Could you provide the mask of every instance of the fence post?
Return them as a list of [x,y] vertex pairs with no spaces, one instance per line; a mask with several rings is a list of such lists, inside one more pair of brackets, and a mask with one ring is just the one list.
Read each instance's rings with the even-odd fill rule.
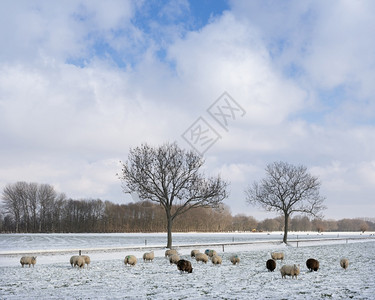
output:
[[224,253],[224,244],[222,244],[222,250]]
[[145,239],[145,246],[147,246],[147,239]]

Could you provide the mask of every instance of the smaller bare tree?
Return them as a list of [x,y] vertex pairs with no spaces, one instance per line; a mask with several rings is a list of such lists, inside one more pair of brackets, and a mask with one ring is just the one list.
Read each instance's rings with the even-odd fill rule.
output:
[[283,162],[274,162],[266,166],[266,177],[259,182],[255,182],[245,191],[246,199],[249,204],[258,205],[268,211],[275,211],[284,215],[284,233],[283,242],[287,243],[288,226],[289,218],[293,213],[302,213],[314,216],[319,217],[319,212],[325,208],[323,205],[324,198],[320,196],[319,191],[321,184],[318,178],[308,173],[306,166],[296,166]]

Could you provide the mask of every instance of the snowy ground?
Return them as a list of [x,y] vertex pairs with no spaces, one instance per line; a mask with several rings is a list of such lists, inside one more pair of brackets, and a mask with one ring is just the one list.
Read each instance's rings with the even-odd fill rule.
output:
[[[89,268],[81,269],[72,268],[69,263],[69,259],[72,254],[69,249],[81,248],[81,244],[76,245],[73,241],[81,235],[0,235],[0,299],[181,299],[320,299],[324,298],[341,299],[375,299],[375,289],[374,265],[375,261],[375,240],[365,241],[310,242],[302,243],[298,247],[272,243],[266,244],[236,245],[225,245],[224,252],[221,245],[210,247],[223,257],[223,265],[216,266],[211,263],[201,264],[190,258],[190,252],[193,248],[179,248],[180,257],[191,261],[193,266],[193,274],[180,274],[175,265],[171,265],[164,257],[164,249],[156,246],[164,241],[164,235],[140,235],[126,246],[145,244],[145,236],[149,241],[154,237],[151,247],[155,246],[155,260],[151,263],[143,262],[141,258],[146,249],[113,250],[120,245],[116,241],[124,235],[91,235],[84,252],[90,255],[92,261]],[[188,234],[176,238],[178,245],[207,242],[228,242],[246,240],[246,235]],[[36,268],[21,268],[19,252],[21,248],[31,252],[38,249],[53,250],[38,254]],[[285,263],[298,263],[301,267],[301,273],[298,279],[282,279],[279,270],[280,266]],[[282,263],[278,262],[276,272],[266,272],[265,261],[270,258],[270,251],[283,250],[287,259]],[[304,261],[311,257],[320,260],[320,271],[309,273]],[[135,254],[139,260],[135,267],[124,266],[123,258],[129,254]],[[345,271],[339,266],[340,257],[347,257],[350,262],[349,268]],[[234,253],[240,255],[241,263],[234,267],[228,259]],[[269,236],[265,234],[261,237],[252,235],[250,239],[267,239],[274,240],[276,236]],[[90,252],[97,245],[104,249]],[[43,245],[39,244],[41,238],[45,240]],[[195,247],[203,252],[206,248]],[[304,238],[300,233],[299,238]]]

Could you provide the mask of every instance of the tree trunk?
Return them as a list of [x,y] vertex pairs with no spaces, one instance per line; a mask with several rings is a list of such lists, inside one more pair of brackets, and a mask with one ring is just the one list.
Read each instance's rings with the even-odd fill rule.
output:
[[284,234],[283,241],[286,245],[287,243],[288,227],[289,216],[290,215],[285,213],[284,216]]
[[172,227],[173,221],[171,216],[169,214],[167,217],[167,245],[166,247],[170,249],[171,249],[172,245]]

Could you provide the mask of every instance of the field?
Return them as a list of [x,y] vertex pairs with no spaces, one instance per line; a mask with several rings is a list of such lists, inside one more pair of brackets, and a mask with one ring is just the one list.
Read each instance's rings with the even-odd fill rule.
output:
[[[0,299],[188,299],[351,299],[374,299],[375,289],[374,267],[375,259],[375,240],[349,242],[341,241],[334,242],[318,241],[311,243],[301,243],[299,247],[283,245],[277,242],[246,245],[225,245],[224,251],[220,242],[253,240],[254,235],[219,235],[183,234],[176,236],[176,244],[180,244],[179,252],[181,257],[190,260],[193,266],[193,274],[181,273],[164,256],[164,250],[159,244],[163,242],[164,235],[140,235],[136,236],[106,235],[92,235],[87,240],[79,235],[0,235]],[[195,240],[197,243],[210,242],[215,243],[210,249],[215,249],[223,258],[223,265],[201,264],[190,258],[191,247],[182,247],[183,244],[192,244]],[[80,247],[90,256],[92,261],[89,268],[81,269],[72,268],[69,263],[69,259],[75,249]],[[282,279],[279,270],[280,266],[285,263],[300,263],[301,273],[298,279]],[[277,250],[283,251],[286,257],[283,263],[278,262],[275,272],[268,272],[265,266],[266,260],[270,258],[270,252]],[[19,261],[22,249],[26,252],[38,252],[37,263],[34,268],[21,268]],[[143,262],[141,258],[146,249],[131,248],[147,244],[147,248],[155,248],[155,258],[153,262]],[[309,272],[304,262],[311,257],[320,260],[320,268],[318,272]],[[127,254],[135,254],[138,259],[137,265],[133,267],[124,265],[123,260]],[[345,271],[339,266],[340,257],[347,257],[350,261],[349,268]],[[238,254],[242,262],[234,267],[230,262],[229,258],[233,254]],[[258,240],[280,238],[277,236],[258,236]],[[208,247],[196,247],[203,252]],[[44,239],[45,243],[40,245],[40,239]],[[118,250],[120,244],[125,246]]]

